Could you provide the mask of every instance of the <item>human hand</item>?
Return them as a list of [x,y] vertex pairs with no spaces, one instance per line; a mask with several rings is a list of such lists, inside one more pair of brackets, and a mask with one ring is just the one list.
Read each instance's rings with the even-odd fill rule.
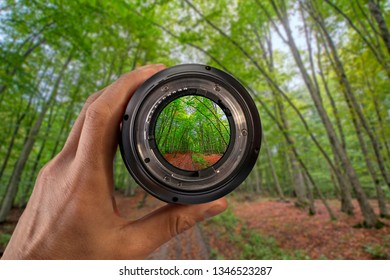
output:
[[120,215],[114,199],[113,161],[117,146],[118,129],[126,106],[133,93],[145,80],[165,67],[161,65],[148,65],[124,75],[111,85],[89,97],[73,127],[62,151],[42,168],[38,176],[34,189],[24,213],[21,217],[3,256],[5,259],[143,259],[168,240],[193,226],[198,222],[224,211],[227,206],[224,198],[209,203],[196,205],[167,205],[136,221],[130,221]]

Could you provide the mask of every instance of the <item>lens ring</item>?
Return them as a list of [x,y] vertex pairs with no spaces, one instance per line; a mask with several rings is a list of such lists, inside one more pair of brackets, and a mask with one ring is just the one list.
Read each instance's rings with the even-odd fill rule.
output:
[[[238,186],[248,175],[255,163],[260,149],[261,139],[261,125],[256,106],[245,89],[231,76],[217,69],[207,66],[195,64],[187,64],[168,68],[156,74],[146,81],[135,93],[128,104],[122,124],[121,139],[120,144],[122,156],[128,169],[138,183],[151,194],[164,201],[189,204],[202,203],[216,199],[225,195]],[[154,131],[156,120],[163,108],[173,100],[188,95],[203,96],[215,102],[222,108],[229,122],[231,135],[228,147],[221,160],[211,167],[197,171],[187,171],[167,165],[156,146]]]

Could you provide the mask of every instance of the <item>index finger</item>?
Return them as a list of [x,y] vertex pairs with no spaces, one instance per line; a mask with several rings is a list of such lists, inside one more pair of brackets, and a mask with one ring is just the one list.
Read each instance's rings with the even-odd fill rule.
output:
[[86,157],[95,161],[101,161],[106,162],[113,159],[117,143],[117,134],[119,126],[127,104],[129,100],[137,88],[147,79],[157,72],[165,68],[163,64],[145,66],[126,74],[105,89],[103,93],[88,107],[82,129],[76,156]]

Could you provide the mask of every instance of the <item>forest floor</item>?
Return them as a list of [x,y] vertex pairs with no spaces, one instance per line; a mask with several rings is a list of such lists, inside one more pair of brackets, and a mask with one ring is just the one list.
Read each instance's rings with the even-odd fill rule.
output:
[[[350,216],[340,211],[340,203],[336,200],[329,201],[331,207],[335,213],[337,220],[331,221],[325,207],[320,201],[316,201],[315,206],[317,212],[315,216],[309,216],[308,211],[295,207],[293,201],[288,203],[269,199],[263,199],[253,202],[233,202],[234,212],[241,221],[246,221],[248,228],[253,229],[262,235],[274,237],[280,247],[286,250],[300,250],[311,259],[390,259],[390,220],[383,220],[384,226],[380,229],[369,229],[360,227],[363,219],[356,200],[352,203],[355,207],[355,216]],[[379,212],[376,201],[370,201],[377,214]]]
[[222,156],[218,154],[205,154],[193,153],[187,152],[189,153],[168,153],[164,154],[164,158],[171,164],[176,167],[180,169],[193,171],[200,170],[207,167],[214,165]]
[[[257,198],[241,195],[229,196],[229,210],[222,215],[206,221],[174,238],[154,252],[149,259],[207,259],[211,258],[232,259],[361,259],[390,259],[390,224],[389,220],[384,220],[385,226],[380,229],[370,229],[355,227],[363,220],[356,204],[356,215],[352,217],[339,212],[339,203],[335,200],[328,201],[338,217],[336,221],[330,221],[326,210],[320,202],[316,202],[317,215],[309,216],[305,210],[296,208],[293,199],[289,202],[282,202],[268,198]],[[156,208],[161,207],[164,203],[148,195],[145,200],[144,192],[140,190],[132,197],[125,197],[119,192],[116,197],[118,207],[122,215],[130,219],[138,219]],[[22,209],[13,209],[7,222],[0,225],[0,255],[2,255],[6,242],[12,232],[21,213]]]

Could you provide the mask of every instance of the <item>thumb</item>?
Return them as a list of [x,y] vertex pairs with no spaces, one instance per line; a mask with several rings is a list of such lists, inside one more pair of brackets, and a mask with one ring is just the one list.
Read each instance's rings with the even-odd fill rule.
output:
[[222,212],[227,208],[227,202],[225,198],[222,198],[215,201],[203,204],[191,205],[167,205],[136,221],[130,224],[126,228],[126,234],[131,244],[125,249],[128,250],[128,254],[139,256],[139,258],[144,258],[154,251],[156,249],[177,235],[192,227],[197,223]]

